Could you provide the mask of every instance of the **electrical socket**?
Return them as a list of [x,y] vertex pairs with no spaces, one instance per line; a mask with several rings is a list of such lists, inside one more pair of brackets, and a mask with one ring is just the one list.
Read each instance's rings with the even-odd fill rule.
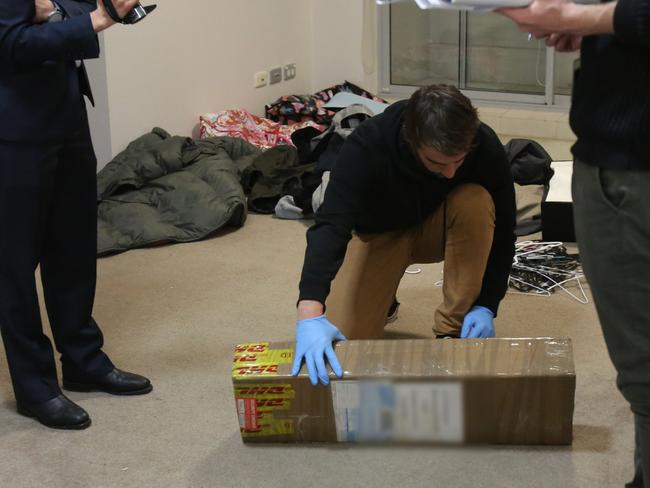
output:
[[293,79],[296,77],[296,65],[295,63],[291,63],[284,66],[284,79],[285,81]]
[[277,67],[270,70],[270,83],[271,85],[279,83],[282,81],[282,69],[281,67]]
[[266,86],[268,83],[269,73],[266,71],[260,71],[256,73],[255,74],[254,78],[255,82],[255,87],[258,88]]

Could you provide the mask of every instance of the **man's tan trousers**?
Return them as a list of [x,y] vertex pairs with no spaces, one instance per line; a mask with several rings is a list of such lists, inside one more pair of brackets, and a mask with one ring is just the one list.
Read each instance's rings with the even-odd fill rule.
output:
[[435,312],[433,330],[435,334],[459,335],[464,317],[480,294],[483,278],[492,244],[495,222],[495,209],[491,196],[482,186],[475,184],[464,184],[453,190],[435,213],[425,219],[421,225],[413,229],[377,234],[354,234],[348,245],[344,261],[334,281],[326,304],[328,319],[339,328],[348,339],[373,339],[382,337],[388,311],[392,303],[401,279],[408,266],[417,263],[432,263],[444,261],[443,302]]

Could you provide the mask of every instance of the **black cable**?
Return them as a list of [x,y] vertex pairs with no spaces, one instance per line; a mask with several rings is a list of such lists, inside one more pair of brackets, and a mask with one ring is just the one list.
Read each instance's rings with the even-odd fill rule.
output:
[[543,242],[534,242],[522,247],[516,254],[510,276],[509,285],[518,291],[525,293],[539,293],[546,292],[553,293],[559,288],[557,284],[572,278],[577,274],[581,273],[579,254],[568,254],[565,246],[561,245],[553,246]]

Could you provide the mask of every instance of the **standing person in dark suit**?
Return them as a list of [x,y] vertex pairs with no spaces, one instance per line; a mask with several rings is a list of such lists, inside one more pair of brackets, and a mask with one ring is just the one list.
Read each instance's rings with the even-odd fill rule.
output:
[[[73,391],[101,391],[119,395],[144,394],[153,390],[148,378],[118,370],[102,350],[103,336],[92,316],[96,279],[97,218],[96,213],[96,160],[91,141],[83,95],[92,98],[85,69],[80,60],[99,57],[99,46],[96,34],[116,24],[106,11],[101,0],[0,0],[0,326],[19,413],[34,418],[48,427],[67,429],[84,429],[91,423],[88,413],[64,396],[59,387],[52,346],[42,329],[35,280],[35,269],[40,263],[44,297],[56,347],[61,355],[63,388]],[[137,0],[112,0],[121,18],[135,7]]]
[[526,8],[503,9],[499,12],[514,20],[522,29],[561,51],[581,50],[580,67],[575,73],[570,120],[578,139],[572,149],[574,157],[573,197],[576,232],[582,263],[591,288],[610,356],[618,372],[618,387],[634,411],[636,436],[635,475],[628,488],[650,488],[650,310],[648,303],[650,292],[650,195],[650,52],[650,0],[620,0],[591,5],[581,5],[565,0],[535,0]]

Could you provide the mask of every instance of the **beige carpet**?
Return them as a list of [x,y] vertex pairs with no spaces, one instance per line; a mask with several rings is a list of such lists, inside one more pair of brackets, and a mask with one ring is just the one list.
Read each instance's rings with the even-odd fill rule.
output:
[[[120,367],[148,375],[155,385],[152,395],[122,399],[100,394],[69,394],[92,415],[93,427],[83,432],[55,432],[17,415],[4,357],[0,354],[0,487],[247,487],[282,488],[323,486],[332,487],[620,487],[631,477],[633,440],[632,416],[614,384],[615,378],[592,305],[582,305],[560,294],[547,298],[508,295],[502,304],[497,323],[499,336],[569,336],[574,342],[577,382],[574,446],[567,448],[505,447],[439,447],[275,446],[247,447],[240,442],[229,377],[231,346],[237,342],[292,339],[297,285],[304,249],[305,224],[251,215],[244,228],[201,242],[134,251],[100,260],[95,316],[105,332],[107,352]],[[440,266],[425,266],[421,274],[405,276],[398,296],[402,304],[399,320],[387,328],[393,336],[412,334],[430,338],[431,317],[442,292],[432,285],[440,278]]]

